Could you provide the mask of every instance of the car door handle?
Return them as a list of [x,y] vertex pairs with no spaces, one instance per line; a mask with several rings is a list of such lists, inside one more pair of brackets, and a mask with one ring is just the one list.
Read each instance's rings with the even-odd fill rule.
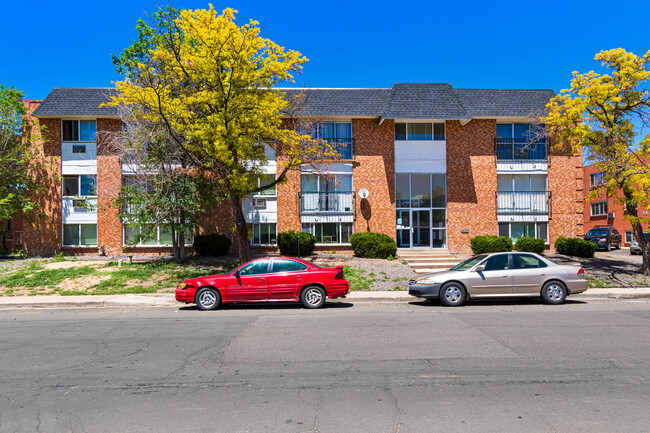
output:
[[298,279],[302,279],[303,277],[299,275],[295,277]]
[[264,282],[265,280],[265,278],[258,278],[259,283],[260,282]]

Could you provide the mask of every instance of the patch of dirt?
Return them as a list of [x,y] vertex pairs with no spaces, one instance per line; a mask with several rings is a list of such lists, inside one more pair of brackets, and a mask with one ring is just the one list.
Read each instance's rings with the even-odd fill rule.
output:
[[41,263],[44,269],[58,269],[88,266],[97,268],[103,265],[101,264],[84,262],[80,261],[61,261],[59,262]]
[[609,252],[603,252],[597,251],[594,258],[581,258],[556,254],[545,254],[552,261],[559,264],[578,264],[584,269],[586,277],[595,279],[599,281],[590,280],[590,287],[646,287],[650,285],[650,278],[643,276],[641,272],[642,266],[642,257],[637,255],[633,256],[629,254],[629,250],[617,250]]

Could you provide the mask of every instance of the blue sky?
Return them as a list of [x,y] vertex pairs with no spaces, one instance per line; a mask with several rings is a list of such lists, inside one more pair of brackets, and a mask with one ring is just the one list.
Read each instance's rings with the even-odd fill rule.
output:
[[[592,60],[599,50],[620,47],[641,55],[650,49],[649,28],[650,0],[628,1],[498,1],[373,1],[283,2],[267,1],[213,2],[217,11],[230,6],[238,10],[238,22],[243,23],[252,18],[263,22],[263,35],[286,47],[298,50],[311,59],[295,84],[310,87],[389,87],[396,82],[447,82],[456,87],[485,88],[549,88],[558,91],[568,86],[573,69],[583,72],[600,66]],[[53,87],[108,87],[119,78],[111,62],[111,54],[118,54],[136,39],[135,22],[155,10],[155,2],[150,0],[100,2],[88,1],[59,1],[4,2],[0,38],[3,54],[0,58],[0,83],[23,90],[27,99],[43,99]],[[178,8],[207,8],[208,2],[175,0],[171,3]]]

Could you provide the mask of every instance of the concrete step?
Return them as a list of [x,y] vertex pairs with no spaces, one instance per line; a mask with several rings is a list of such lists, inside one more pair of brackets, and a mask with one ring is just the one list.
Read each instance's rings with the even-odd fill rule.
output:
[[428,253],[424,254],[398,254],[398,257],[404,259],[409,259],[430,258],[449,258],[449,257],[453,258],[454,256],[450,254],[443,254]]
[[425,274],[437,272],[449,269],[452,266],[447,266],[445,267],[433,267],[423,268],[413,269],[416,274]]
[[435,262],[413,263],[409,263],[410,267],[415,270],[420,269],[448,269],[456,265],[461,262],[450,261],[452,262]]
[[420,257],[408,258],[402,257],[402,259],[406,261],[410,264],[412,263],[414,264],[424,262],[440,262],[453,261],[457,260],[459,264],[462,260],[456,258],[452,256],[434,256],[432,257]]

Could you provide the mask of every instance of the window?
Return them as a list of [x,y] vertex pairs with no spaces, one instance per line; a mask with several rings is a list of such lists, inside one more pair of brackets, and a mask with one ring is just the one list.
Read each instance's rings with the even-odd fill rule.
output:
[[302,223],[302,231],[313,234],[316,238],[318,243],[336,243],[347,244],[352,233],[352,223]]
[[97,224],[63,224],[63,246],[97,246]]
[[72,153],[75,154],[85,154],[86,152],[86,146],[84,145],[73,145],[72,148]]
[[97,182],[97,175],[80,175],[78,176],[63,176],[63,197],[86,196],[96,196]]
[[497,158],[511,160],[547,160],[547,152],[544,125],[528,124],[496,124],[497,142]]
[[251,245],[267,245],[276,244],[276,223],[252,223],[252,229],[253,235],[251,241]]
[[406,140],[445,140],[445,123],[395,123],[395,141]]
[[607,214],[608,211],[607,202],[605,201],[601,202],[591,203],[591,215],[594,216],[599,215],[603,215]]
[[631,231],[625,231],[625,242],[628,243],[632,242],[632,241],[634,238],[633,232]]
[[312,127],[311,134],[314,139],[322,139],[328,142],[335,151],[337,151],[342,159],[352,159],[353,152],[352,147],[353,140],[352,135],[352,122],[327,122],[329,123],[313,124]]
[[274,259],[273,262],[272,272],[275,273],[283,272],[302,271],[306,270],[307,266],[304,264],[293,260],[285,259]]
[[253,275],[264,274],[268,273],[268,269],[270,260],[268,259],[260,259],[262,260],[257,260],[247,264],[240,268],[238,272],[241,276],[249,275]]
[[345,174],[329,175],[327,176],[306,174],[301,176],[301,204],[303,212],[312,213],[324,213],[328,212],[349,213],[353,212],[353,206],[352,175]]
[[485,267],[485,271],[492,271],[507,270],[509,267],[509,261],[508,254],[499,254],[501,255],[496,255],[489,257],[484,263]]
[[62,120],[62,141],[96,141],[96,120]]
[[[143,224],[138,226],[124,225],[124,245],[147,246],[173,246],[173,238],[171,228],[165,225]],[[185,245],[190,247],[193,243],[193,230],[189,227],[185,233]]]
[[[260,174],[255,180],[258,187],[261,187],[273,183],[275,180],[275,174]],[[254,192],[253,195],[276,195],[276,187],[272,186],[271,188],[268,188],[261,191]]]
[[16,246],[21,245],[22,245],[22,232],[20,231],[16,231],[15,234],[14,241]]
[[526,254],[512,254],[513,262],[513,269],[519,269],[542,268],[549,266],[538,258],[534,256]]
[[598,186],[603,184],[603,174],[602,172],[598,172],[590,175],[590,185],[593,187]]
[[499,236],[504,236],[512,238],[513,242],[514,242],[521,237],[530,237],[545,240],[543,241],[548,242],[548,222],[499,222]]

